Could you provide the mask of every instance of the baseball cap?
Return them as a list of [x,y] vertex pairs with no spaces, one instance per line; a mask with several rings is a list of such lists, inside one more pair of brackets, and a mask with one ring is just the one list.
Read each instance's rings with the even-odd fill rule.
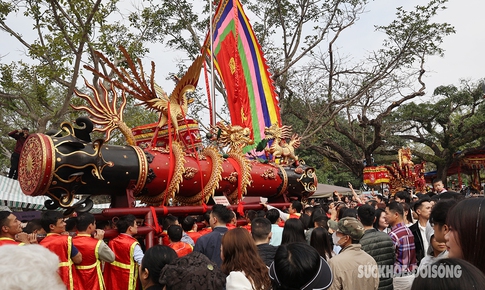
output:
[[338,223],[336,221],[330,220],[327,223],[329,227],[330,228],[335,231],[341,232],[345,235],[349,235],[353,240],[360,240],[362,236],[363,236],[365,231],[364,227],[360,221],[353,217],[346,217],[339,220]]
[[[328,264],[323,257],[320,257],[320,263],[319,268],[314,277],[303,286],[300,290],[321,290],[329,288],[333,281],[333,274]],[[275,281],[279,284],[281,284],[276,273],[275,268],[274,262],[272,262],[269,271],[270,279]]]

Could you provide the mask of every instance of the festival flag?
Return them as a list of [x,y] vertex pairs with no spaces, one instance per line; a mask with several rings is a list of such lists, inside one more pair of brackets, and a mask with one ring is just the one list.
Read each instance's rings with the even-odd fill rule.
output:
[[[220,76],[226,88],[228,101],[228,107],[230,111],[232,124],[250,128],[254,142],[253,147],[245,148],[247,152],[256,146],[264,137],[264,128],[276,123],[282,126],[278,101],[273,83],[263,53],[252,28],[239,0],[221,0],[213,19],[213,35],[214,65]],[[203,47],[210,54],[209,34]]]

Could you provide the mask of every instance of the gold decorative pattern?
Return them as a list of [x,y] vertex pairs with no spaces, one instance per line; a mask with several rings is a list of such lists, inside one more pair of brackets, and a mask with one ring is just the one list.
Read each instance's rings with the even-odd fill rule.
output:
[[[241,196],[246,195],[247,191],[247,187],[251,185],[252,181],[251,173],[252,165],[250,160],[243,155],[245,154],[233,152],[228,152],[228,158],[234,159],[238,164],[241,170],[241,176],[237,177],[241,179],[241,191],[242,189]],[[228,199],[231,204],[238,204],[238,192],[239,188],[238,188],[227,196]]]
[[139,147],[137,146],[131,146],[134,150],[136,153],[138,157],[139,167],[138,179],[133,191],[133,195],[136,197],[141,193],[143,188],[144,188],[147,179],[149,166],[148,165],[148,161],[144,151]]
[[260,176],[266,180],[274,180],[276,179],[276,175],[274,170],[272,169],[268,169],[264,171]]
[[155,147],[151,148],[152,151],[156,151],[161,153],[164,154],[169,154],[170,152],[171,151],[167,148],[163,147]]
[[[296,134],[291,135],[291,126],[286,125],[280,128],[276,122],[269,127],[266,127],[264,131],[265,135],[265,139],[274,141],[270,147],[265,149],[266,152],[273,155],[273,162],[277,158],[281,158],[281,164],[289,164],[290,158],[298,165],[298,156],[295,155],[295,149],[300,146],[300,141],[301,137]],[[290,139],[289,143],[287,143],[286,139]]]
[[196,173],[197,175],[198,171],[196,168],[192,167],[186,167],[183,176],[184,179],[192,179],[195,175]]
[[228,177],[224,177],[223,180],[227,181],[232,184],[236,184],[237,182],[238,174],[237,172],[233,172],[231,173],[230,173]]
[[282,188],[278,194],[277,197],[283,195],[281,194],[285,194],[288,188],[288,178],[287,174],[285,170],[281,165],[277,165],[279,168],[283,176],[282,181],[283,181]]
[[82,106],[75,106],[71,105],[72,108],[76,110],[83,110],[90,114],[92,122],[102,127],[100,128],[94,128],[94,131],[106,132],[106,136],[105,140],[110,141],[112,130],[119,128],[122,133],[125,137],[129,145],[136,145],[135,139],[130,129],[123,120],[123,112],[127,102],[124,90],[122,91],[120,109],[116,108],[118,100],[118,95],[114,87],[113,83],[111,83],[110,91],[113,97],[111,100],[108,96],[108,91],[101,81],[99,81],[99,87],[102,91],[102,97],[99,96],[98,90],[85,79],[85,83],[88,88],[90,88],[93,93],[93,97],[82,93],[75,90],[75,94],[85,100],[90,104],[90,107]]
[[[57,201],[61,207],[65,208],[69,207],[73,204],[74,198],[74,192],[71,192],[61,187],[51,187],[49,191],[44,194],[48,196],[52,199]],[[61,190],[65,192],[65,194],[59,194],[57,195],[49,192],[53,190],[57,190],[57,191]],[[81,179],[79,176],[76,178]]]
[[[39,134],[32,134],[25,142],[19,162],[19,176],[23,177],[18,179],[23,192],[27,193],[34,196],[39,195],[43,195],[47,190],[52,181],[53,175],[53,169],[55,165],[55,153],[53,149],[54,147],[52,139]],[[39,182],[33,182],[37,180]]]
[[[104,181],[104,177],[102,175],[103,170],[106,166],[113,167],[114,163],[111,161],[106,161],[103,156],[101,151],[104,141],[105,140],[96,140],[91,144],[93,144],[93,148],[95,153],[96,153],[97,157],[96,163],[91,171],[93,175],[97,178]],[[109,149],[108,145],[104,148],[109,151]]]
[[211,128],[214,135],[219,135],[217,142],[221,147],[229,146],[229,152],[241,153],[242,155],[242,150],[245,146],[253,144],[254,142],[250,137],[251,132],[249,128],[244,128],[238,125],[234,126],[226,124],[225,122],[221,121],[216,124],[216,127]]
[[211,175],[208,181],[201,192],[191,197],[186,197],[178,195],[175,197],[175,201],[184,205],[198,205],[202,204],[202,199],[206,202],[209,200],[210,196],[213,196],[215,191],[219,185],[219,181],[222,180],[222,174],[223,166],[222,168],[223,161],[221,156],[217,149],[211,146],[204,149],[202,153],[203,157],[209,157],[212,161],[212,166]]
[[183,149],[183,145],[176,141],[172,142],[172,150],[175,163],[173,170],[173,175],[169,185],[167,187],[163,192],[156,196],[141,196],[140,200],[148,205],[152,205],[157,206],[161,205],[164,199],[167,203],[169,199],[174,197],[175,193],[179,191],[179,186],[183,179],[185,159],[185,154]]
[[231,74],[234,74],[236,70],[236,66],[235,61],[233,57],[231,57],[228,64],[229,65]]
[[[104,142],[103,140],[97,140],[92,143],[92,145],[94,152],[90,153],[82,151],[76,151],[66,154],[58,150],[58,148],[62,143],[56,144],[55,151],[58,156],[66,156],[85,155],[91,157],[96,157],[96,163],[86,163],[81,165],[69,164],[63,164],[56,167],[54,174],[57,180],[60,180],[66,183],[70,183],[76,181],[76,176],[73,176],[66,180],[59,177],[56,172],[60,170],[65,167],[77,169],[83,169],[88,167],[92,167],[91,173],[97,178],[101,180],[104,180],[102,173],[106,166],[112,167],[114,165],[112,161],[106,161],[101,153],[101,149]],[[79,160],[84,160],[83,158],[79,158]]]
[[[296,180],[302,184],[306,192],[315,192],[317,188],[317,185],[312,181],[315,180],[315,170],[312,168],[307,168],[301,176]],[[313,182],[306,182],[303,180],[310,180]]]
[[241,108],[241,120],[246,121],[248,120],[248,118],[244,112],[243,108]]

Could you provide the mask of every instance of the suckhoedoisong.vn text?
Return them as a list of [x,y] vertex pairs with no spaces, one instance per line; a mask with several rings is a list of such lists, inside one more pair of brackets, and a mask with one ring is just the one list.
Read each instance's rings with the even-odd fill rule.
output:
[[460,278],[462,274],[462,270],[460,265],[442,265],[444,264],[437,265],[433,264],[420,267],[413,270],[402,270],[402,268],[398,266],[392,265],[360,265],[358,268],[358,278],[374,278],[376,277],[383,278],[399,277],[413,275],[417,277],[418,276],[425,278]]

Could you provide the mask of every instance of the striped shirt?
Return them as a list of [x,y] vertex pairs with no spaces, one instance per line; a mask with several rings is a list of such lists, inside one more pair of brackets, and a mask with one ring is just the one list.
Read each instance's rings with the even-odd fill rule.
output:
[[414,271],[417,267],[415,248],[414,237],[412,233],[407,226],[406,227],[403,223],[399,223],[394,226],[389,234],[393,243],[395,248],[396,258],[394,265],[394,273],[403,273],[410,272]]

